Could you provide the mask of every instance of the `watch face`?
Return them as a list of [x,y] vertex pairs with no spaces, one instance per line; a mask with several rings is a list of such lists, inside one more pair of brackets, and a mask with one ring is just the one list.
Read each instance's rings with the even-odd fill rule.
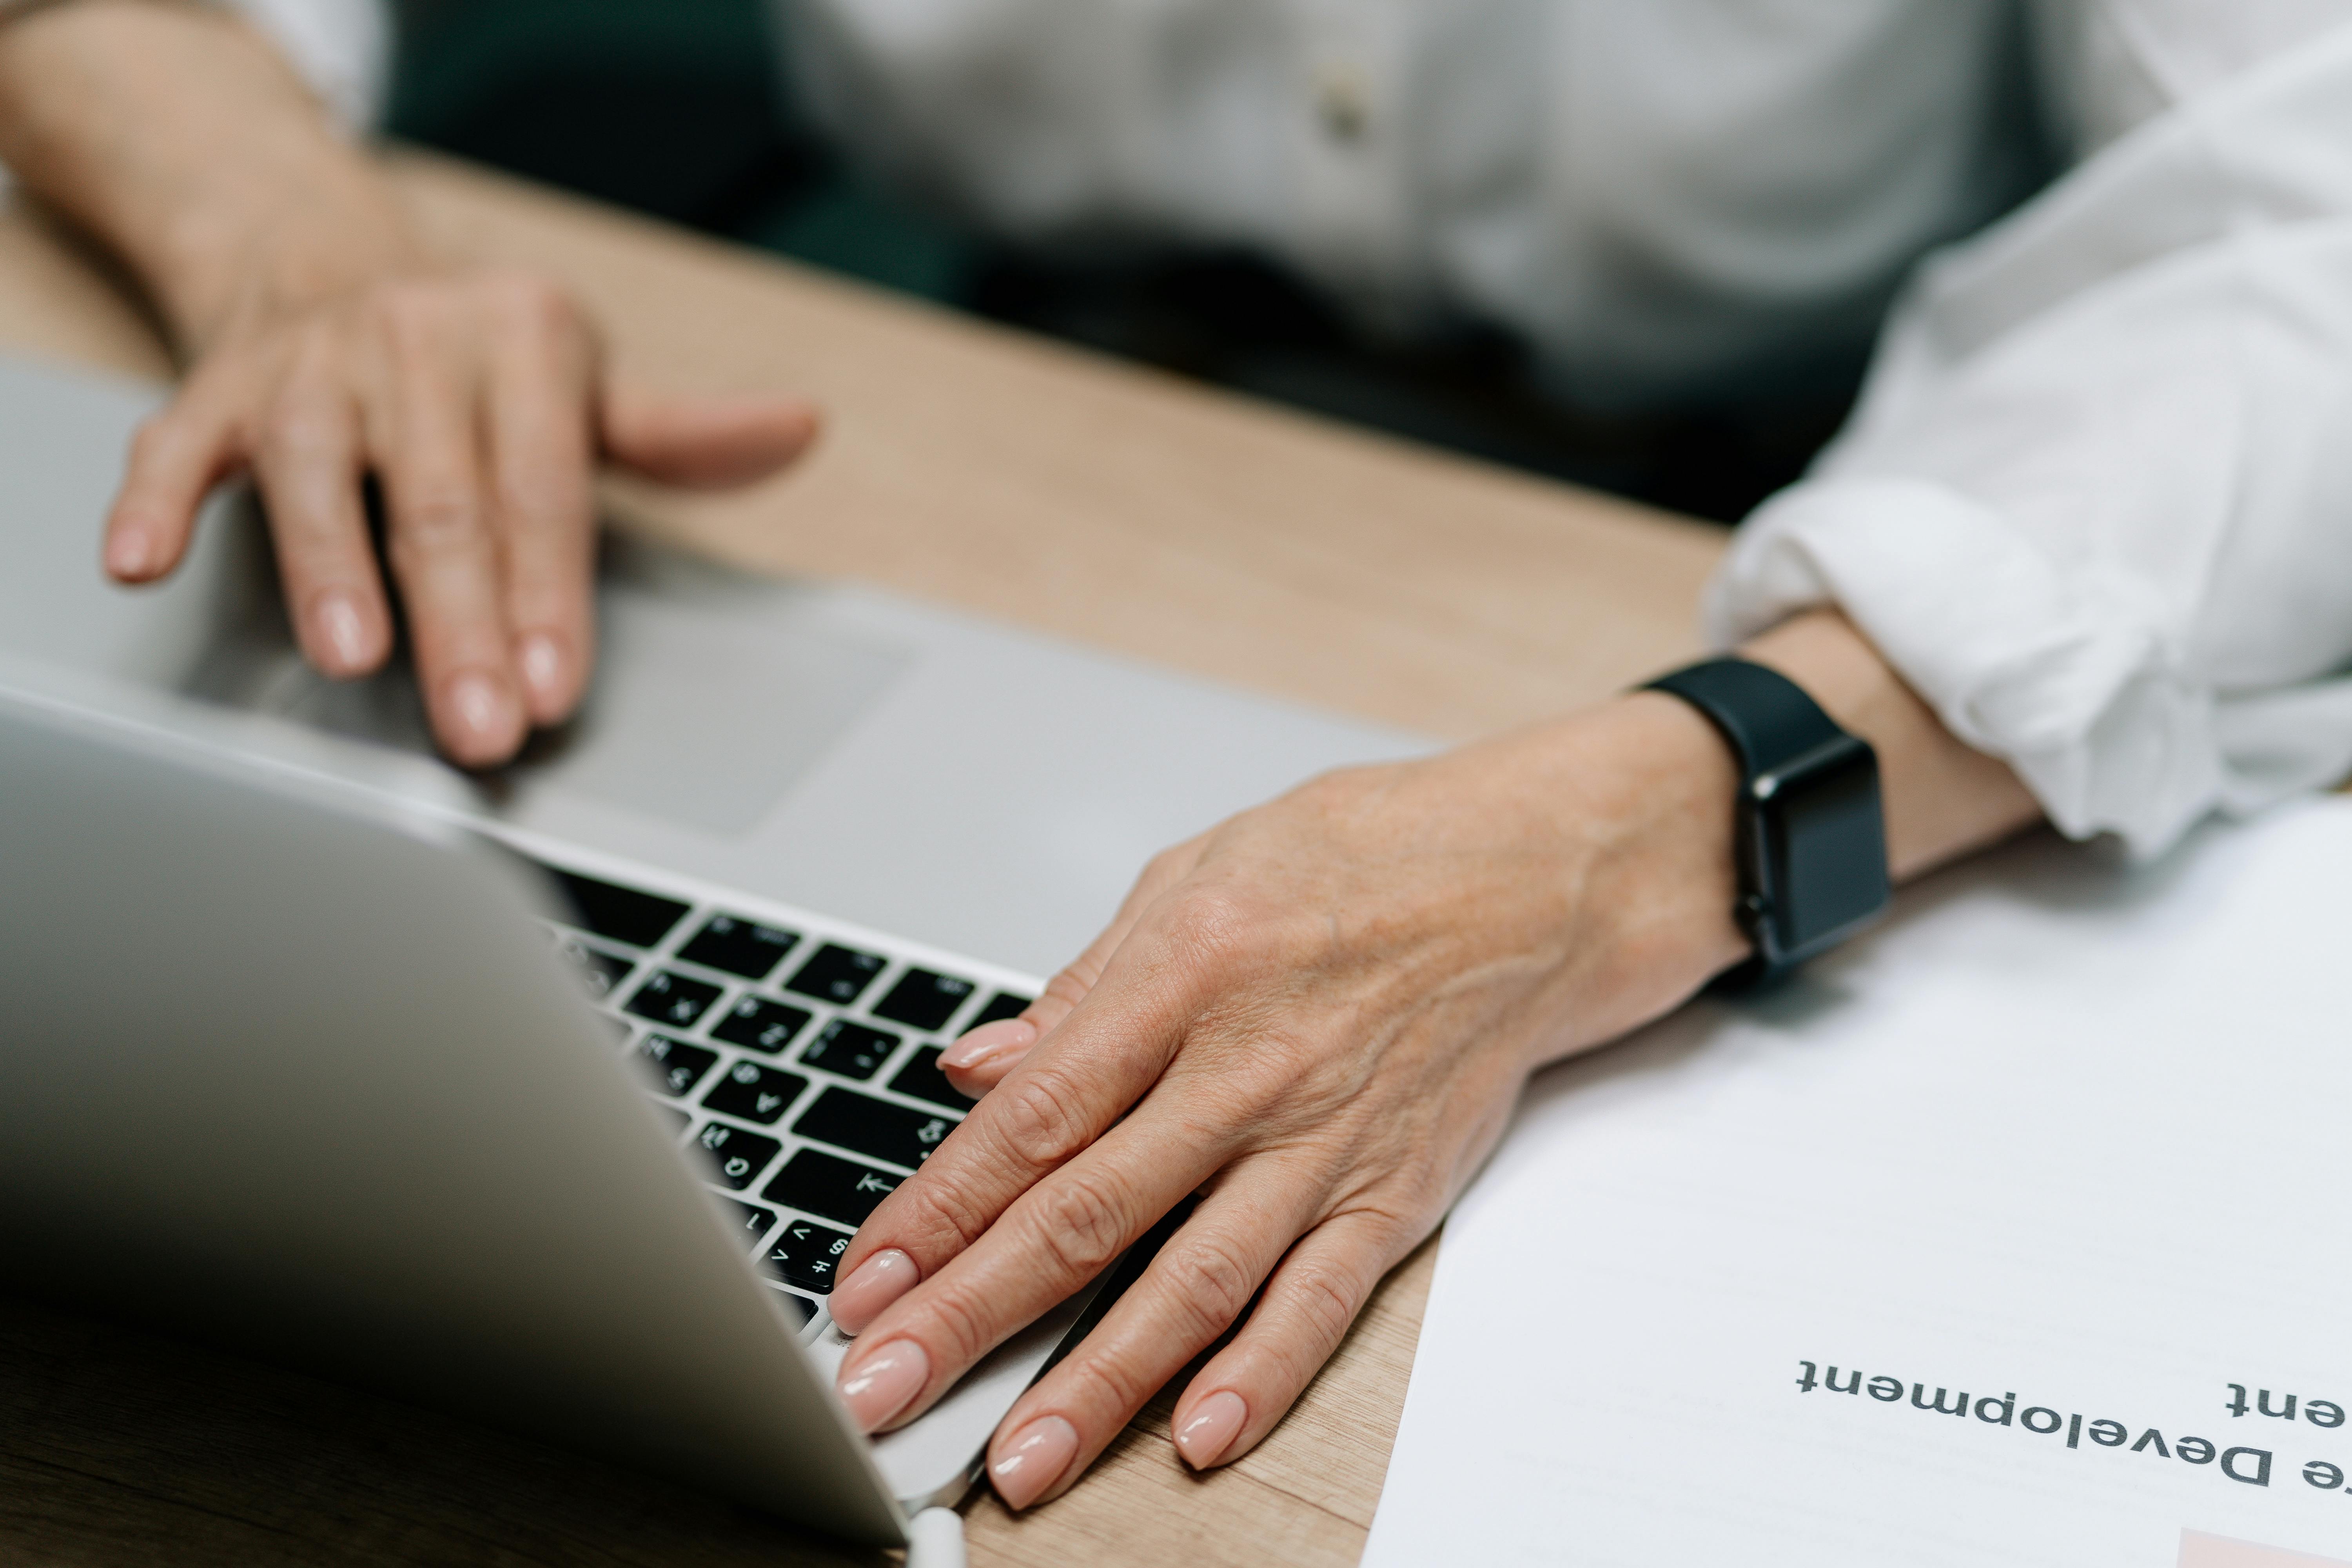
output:
[[1851,744],[1825,749],[1779,773],[1769,792],[1758,800],[1759,879],[1771,913],[1772,938],[1780,957],[1793,960],[1817,951],[1882,910],[1890,893],[1876,757],[1867,744],[1849,739]]

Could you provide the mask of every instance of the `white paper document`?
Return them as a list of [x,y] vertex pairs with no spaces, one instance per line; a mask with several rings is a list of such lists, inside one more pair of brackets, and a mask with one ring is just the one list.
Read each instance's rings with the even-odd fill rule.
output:
[[1893,920],[1764,1002],[1696,1005],[1625,1045],[1539,1077],[1504,1144],[1448,1222],[1400,1435],[1365,1560],[1373,1568],[1464,1563],[1835,1568],[2305,1568],[2352,1561],[2352,804],[2332,800],[2201,835],[2164,862],[2139,868],[2040,837],[1906,892]]

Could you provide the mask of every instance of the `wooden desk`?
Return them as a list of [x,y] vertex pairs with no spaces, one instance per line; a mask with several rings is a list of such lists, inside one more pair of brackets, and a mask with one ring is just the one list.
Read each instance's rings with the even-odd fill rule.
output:
[[[402,154],[392,170],[421,217],[454,254],[533,264],[569,279],[603,318],[620,364],[662,384],[803,390],[830,411],[823,448],[797,472],[740,497],[687,501],[615,484],[608,499],[633,523],[760,568],[858,578],[1245,687],[1444,736],[1467,736],[1604,694],[1694,651],[1696,597],[1723,542],[1720,531],[1193,387],[436,161]],[[12,1562],[495,1563],[763,1563],[857,1561],[772,1521],[671,1486],[364,1395],[110,1327],[7,1305],[0,1317],[0,1555]],[[1270,1440],[1234,1467],[1195,1479],[1173,1458],[1163,1394],[1068,1498],[1021,1520],[983,1498],[968,1512],[975,1563],[1353,1563],[1385,1474],[1435,1251],[1433,1242],[1391,1275],[1327,1371]],[[102,269],[26,214],[0,214],[0,347],[160,376],[171,368],[148,325]]]

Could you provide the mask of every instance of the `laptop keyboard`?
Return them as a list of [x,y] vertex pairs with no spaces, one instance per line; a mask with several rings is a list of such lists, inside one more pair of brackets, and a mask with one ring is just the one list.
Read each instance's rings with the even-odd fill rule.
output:
[[804,1323],[813,1318],[856,1226],[944,1138],[971,1104],[951,1088],[938,1066],[945,1041],[982,1023],[1018,1014],[1031,998],[867,944],[771,925],[726,910],[550,866],[573,921],[551,927],[688,1147],[696,1150],[764,1275]]

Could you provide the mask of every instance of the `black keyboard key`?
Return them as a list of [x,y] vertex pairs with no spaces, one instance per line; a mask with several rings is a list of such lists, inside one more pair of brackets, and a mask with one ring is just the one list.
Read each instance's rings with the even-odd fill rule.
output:
[[775,1224],[778,1217],[774,1212],[767,1208],[736,1200],[721,1200],[728,1210],[740,1217],[744,1228],[744,1240],[747,1247],[757,1244]]
[[918,1166],[950,1132],[959,1118],[902,1107],[838,1088],[828,1088],[795,1122],[793,1130],[803,1136],[908,1168]]
[[884,968],[887,961],[880,955],[834,944],[825,944],[790,980],[786,989],[843,1005],[853,1004]]
[[887,1172],[812,1149],[801,1149],[793,1155],[761,1194],[771,1202],[814,1214],[854,1226],[861,1226],[878,1204],[904,1179],[896,1173]]
[[732,916],[718,915],[677,953],[679,958],[754,980],[764,979],[799,941],[798,933],[761,925]]
[[897,1092],[963,1112],[978,1102],[957,1092],[939,1066],[943,1052],[936,1047],[920,1050],[890,1081],[889,1087]]
[[998,993],[966,1023],[962,1032],[967,1033],[986,1024],[1017,1016],[1028,1007],[1034,999],[1009,993]]
[[635,959],[613,953],[577,940],[567,938],[559,943],[559,951],[581,969],[593,995],[601,998],[611,993],[635,968]]
[[718,1059],[717,1052],[656,1034],[648,1036],[638,1047],[636,1054],[653,1074],[660,1092],[671,1097],[683,1097],[694,1088]]
[[817,1306],[806,1298],[777,1287],[772,1292],[791,1315],[795,1328],[804,1328],[814,1317]]
[[710,1156],[719,1181],[738,1191],[747,1187],[773,1160],[782,1146],[777,1140],[718,1122],[709,1122],[695,1140]]
[[900,1043],[899,1036],[837,1018],[825,1026],[801,1055],[802,1063],[860,1080],[870,1079]]
[[819,1293],[829,1293],[833,1286],[835,1262],[849,1246],[853,1234],[805,1220],[789,1220],[771,1242],[761,1262],[769,1272],[788,1283]]
[[802,1077],[740,1059],[701,1100],[705,1109],[763,1125],[773,1125],[805,1088],[808,1080]]
[[687,903],[560,869],[551,872],[563,900],[576,918],[572,922],[590,931],[635,947],[649,948],[658,943],[690,909]]
[[713,1037],[750,1049],[774,1054],[786,1047],[814,1016],[809,1011],[751,994],[740,999],[710,1030]]
[[720,986],[663,970],[656,973],[641,984],[626,1005],[626,1012],[677,1028],[690,1028],[722,994]]
[[909,969],[886,996],[870,1009],[876,1016],[922,1031],[935,1032],[942,1028],[976,987],[970,981],[921,969]]

